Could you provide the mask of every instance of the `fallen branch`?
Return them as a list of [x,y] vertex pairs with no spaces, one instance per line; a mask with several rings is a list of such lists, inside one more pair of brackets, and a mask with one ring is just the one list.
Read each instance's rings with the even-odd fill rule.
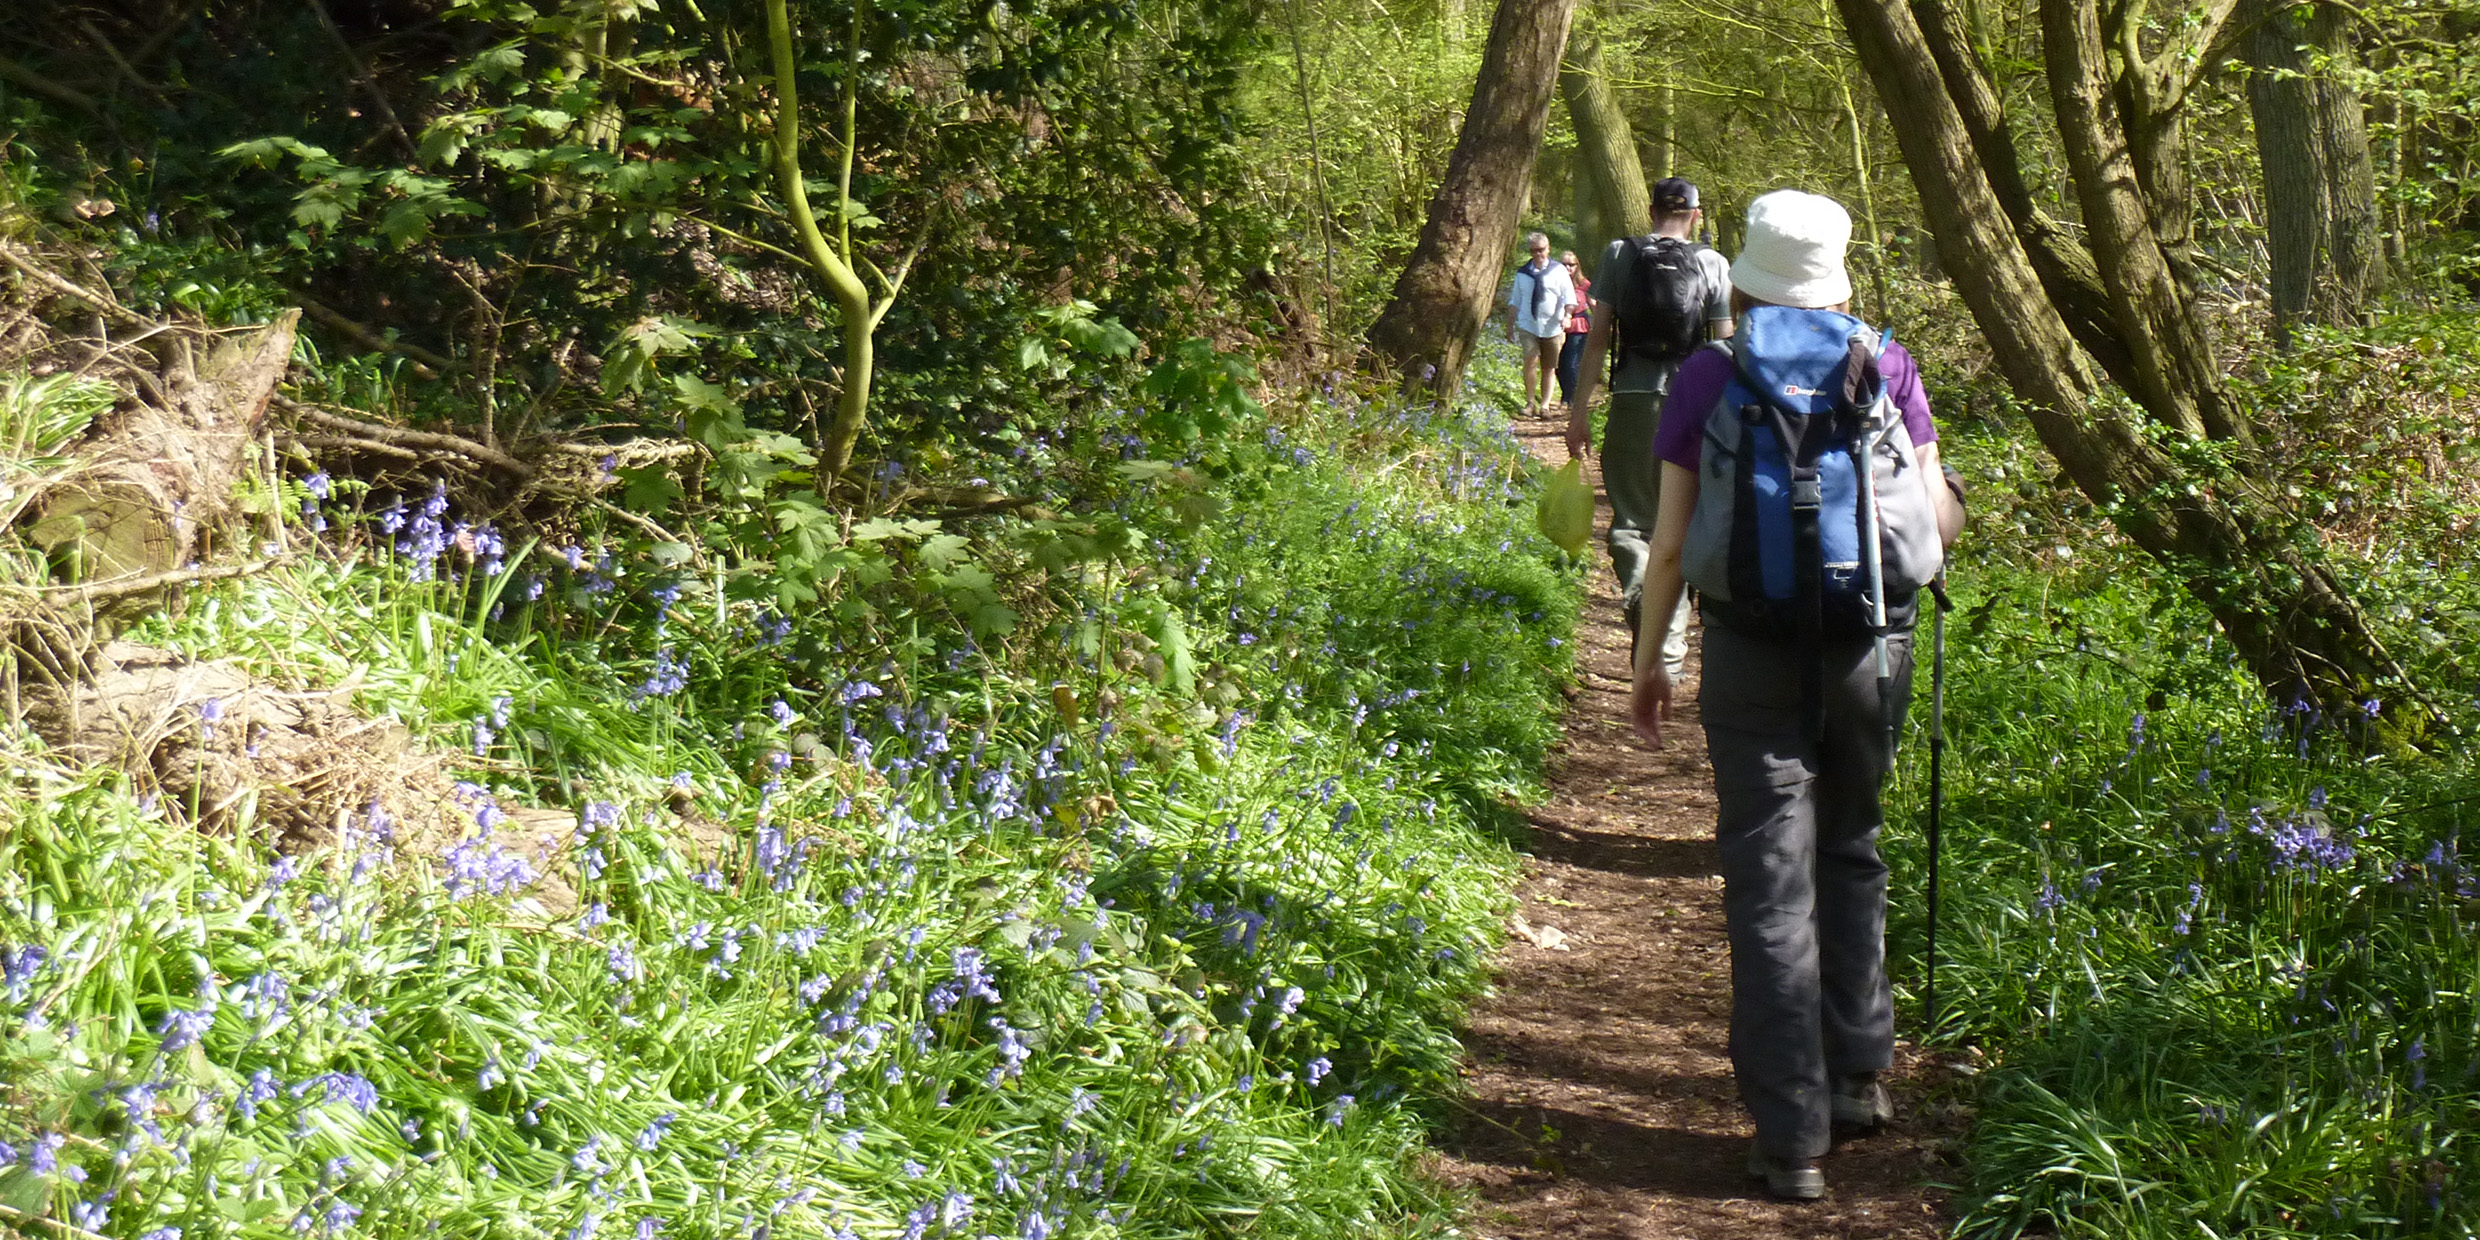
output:
[[343,448],[417,462],[425,459],[421,453],[402,446],[356,436],[314,434],[294,432],[286,435],[287,442],[308,449],[331,448]]
[[530,479],[537,473],[533,466],[498,450],[456,435],[407,429],[348,417],[296,401],[279,394],[273,398],[275,403],[310,423],[358,437],[410,447],[452,452],[492,465],[525,479]]
[[697,545],[675,535],[650,518],[596,497],[588,497],[589,501],[597,507],[613,515],[635,524],[642,530],[661,541],[675,544],[689,548],[695,561],[701,565],[705,562],[704,557],[698,550]]
[[0,584],[0,590],[23,597],[35,597],[46,603],[91,603],[127,597],[165,588],[249,576],[291,561],[292,556],[281,556],[242,564],[192,568],[155,573],[124,576],[101,581],[62,586],[36,587]]
[[99,106],[93,98],[75,89],[47,78],[8,59],[0,58],[0,80],[10,81],[29,91],[78,108],[91,114],[99,113]]
[[1037,501],[1031,497],[1011,497],[998,500],[937,510],[928,514],[926,520],[945,521],[964,517],[1017,511],[1031,506]]
[[110,318],[120,322],[147,325],[147,320],[119,304],[108,295],[91,291],[51,271],[13,244],[0,240],[0,258],[30,278],[59,294],[81,302]]
[[295,298],[309,317],[365,349],[395,354],[406,358],[411,362],[418,376],[425,379],[434,379],[461,369],[453,360],[403,340],[391,340],[314,299],[296,293]]
[[609,456],[624,460],[667,459],[698,454],[701,446],[691,441],[638,438],[618,443],[605,443],[577,440],[545,441],[539,445],[543,452],[594,458]]

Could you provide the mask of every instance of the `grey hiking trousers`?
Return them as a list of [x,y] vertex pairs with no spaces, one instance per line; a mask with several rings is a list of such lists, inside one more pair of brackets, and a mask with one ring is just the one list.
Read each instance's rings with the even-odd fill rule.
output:
[[[1649,538],[1658,516],[1661,464],[1653,447],[1663,395],[1652,392],[1613,392],[1603,439],[1603,482],[1613,512],[1606,544],[1620,585],[1625,613],[1633,631],[1641,626],[1642,581],[1649,556]],[[1674,683],[1681,678],[1685,662],[1688,603],[1685,591],[1662,634],[1662,657]]]
[[[1737,1083],[1765,1153],[1783,1159],[1817,1158],[1830,1147],[1830,1088],[1835,1081],[1891,1065],[1894,1014],[1883,955],[1888,872],[1875,847],[1883,819],[1879,796],[1893,756],[1882,722],[1872,648],[1866,639],[1833,641],[1824,653],[1825,738],[1810,742],[1802,725],[1799,647],[1748,638],[1716,622],[1706,624],[1699,701],[1719,802],[1718,838],[1734,982],[1730,1046]],[[1910,694],[1912,642],[1908,631],[1888,639],[1897,723]]]

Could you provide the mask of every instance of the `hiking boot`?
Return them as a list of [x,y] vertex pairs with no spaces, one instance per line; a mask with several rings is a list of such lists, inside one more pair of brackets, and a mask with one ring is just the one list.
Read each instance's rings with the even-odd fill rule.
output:
[[1837,1084],[1831,1098],[1831,1120],[1836,1127],[1876,1130],[1892,1122],[1894,1114],[1889,1095],[1872,1073],[1845,1078]]
[[1821,1199],[1826,1193],[1825,1177],[1813,1159],[1789,1160],[1771,1157],[1752,1143],[1746,1168],[1749,1179],[1762,1181],[1769,1195],[1779,1199],[1807,1201]]

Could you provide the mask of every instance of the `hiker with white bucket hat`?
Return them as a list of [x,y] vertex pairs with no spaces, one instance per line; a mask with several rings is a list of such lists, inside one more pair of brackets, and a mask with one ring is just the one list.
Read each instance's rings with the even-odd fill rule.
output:
[[[1652,444],[1663,474],[1643,591],[1644,613],[1665,616],[1689,583],[1698,586],[1705,638],[1698,704],[1717,785],[1719,849],[1733,974],[1732,1059],[1740,1092],[1757,1129],[1748,1171],[1776,1196],[1804,1200],[1824,1195],[1823,1157],[1839,1129],[1874,1128],[1893,1116],[1878,1074],[1892,1063],[1893,1011],[1883,946],[1888,873],[1875,844],[1884,819],[1879,799],[1910,690],[1913,615],[1964,522],[1961,484],[1940,466],[1929,407],[1911,355],[1848,313],[1850,215],[1828,197],[1782,189],[1750,203],[1744,247],[1730,269],[1736,334],[1698,349],[1673,376]],[[1673,676],[1650,641],[1638,648],[1629,713],[1640,735],[1659,748],[1672,704]]]

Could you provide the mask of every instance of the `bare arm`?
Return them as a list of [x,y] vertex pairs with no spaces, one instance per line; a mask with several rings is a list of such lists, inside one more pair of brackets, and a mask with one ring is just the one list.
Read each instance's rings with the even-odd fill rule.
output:
[[[1642,584],[1641,615],[1665,624],[1676,608],[1684,588],[1682,550],[1690,519],[1696,506],[1699,478],[1697,472],[1667,461],[1662,464],[1659,507]],[[1631,722],[1650,747],[1658,749],[1663,745],[1662,723],[1670,717],[1673,688],[1660,652],[1662,644],[1657,634],[1637,643],[1629,706]]]
[[1950,547],[1958,540],[1966,521],[1966,511],[1962,502],[1945,482],[1940,465],[1937,444],[1933,441],[1915,449],[1922,483],[1928,491],[1937,520],[1942,546]]

